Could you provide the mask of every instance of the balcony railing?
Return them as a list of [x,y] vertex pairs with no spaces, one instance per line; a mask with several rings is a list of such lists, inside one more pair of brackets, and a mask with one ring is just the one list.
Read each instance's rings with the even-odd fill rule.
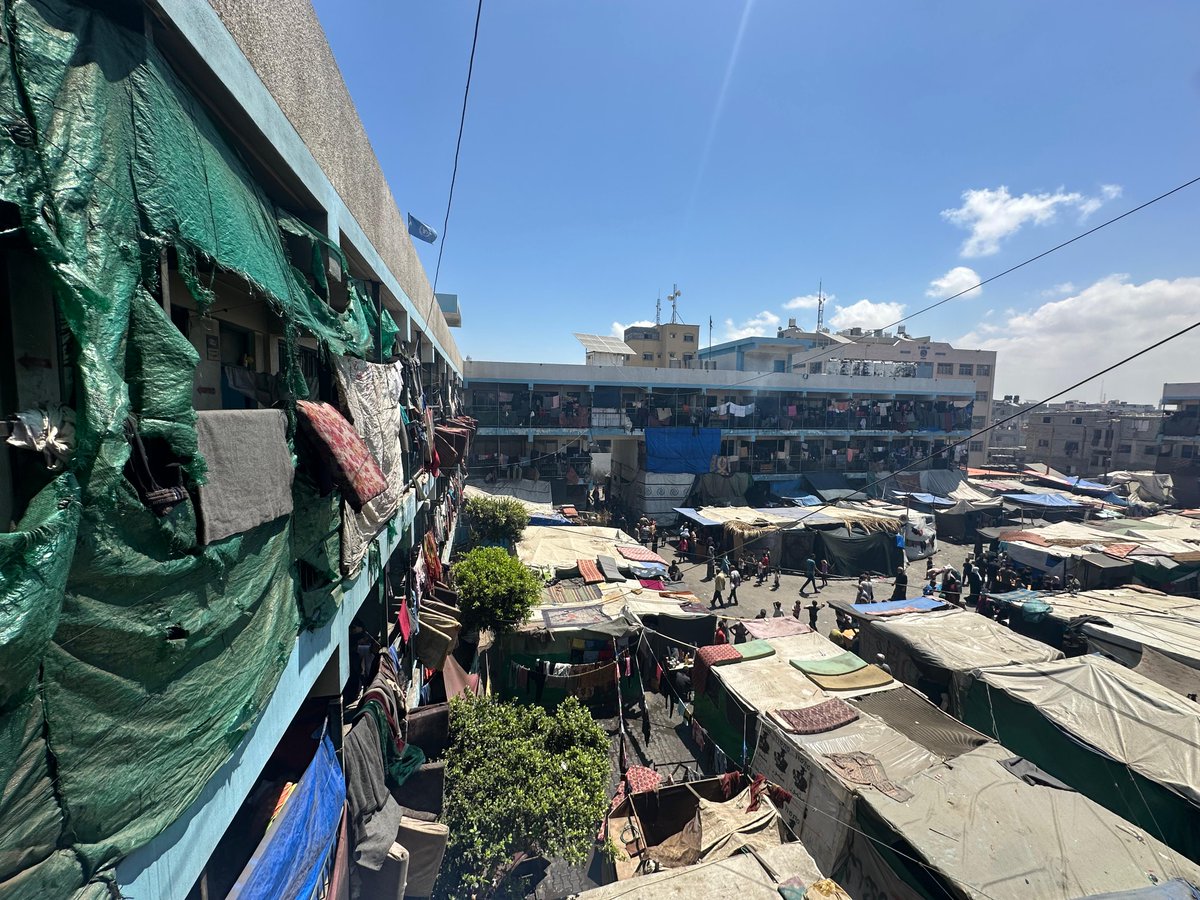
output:
[[568,412],[556,409],[500,409],[468,405],[466,413],[476,419],[480,426],[516,429],[573,429],[590,430],[613,429],[633,433],[659,427],[718,427],[724,430],[767,432],[814,431],[888,431],[902,434],[925,432],[968,432],[971,427],[971,416],[962,411],[938,411],[933,404],[914,404],[913,409],[903,414],[884,415],[867,411],[816,411],[787,415],[754,412],[744,415],[696,415],[667,407],[619,409],[579,407]]

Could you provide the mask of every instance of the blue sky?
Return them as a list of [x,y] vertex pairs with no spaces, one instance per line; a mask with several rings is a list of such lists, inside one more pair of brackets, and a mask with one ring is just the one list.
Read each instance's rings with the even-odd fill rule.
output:
[[[477,359],[583,361],[572,331],[611,332],[615,324],[653,319],[655,299],[679,283],[684,321],[714,323],[714,343],[745,332],[769,334],[791,315],[811,326],[816,317],[807,298],[823,279],[834,325],[882,325],[943,295],[930,283],[966,284],[970,270],[984,278],[1200,173],[1200,6],[1185,2],[940,4],[580,0],[485,0],[456,193],[438,289],[459,293],[465,327],[455,332],[461,351]],[[1064,251],[908,323],[909,331],[998,349],[998,392],[1040,395],[1200,317],[1199,184]],[[474,2],[315,1],[330,42],[400,207],[441,229],[475,10]],[[1195,380],[1200,336],[1190,336],[1105,381],[1107,396],[1154,401],[1164,380]],[[416,243],[432,280],[437,247]],[[1076,395],[1099,397],[1098,385]]]

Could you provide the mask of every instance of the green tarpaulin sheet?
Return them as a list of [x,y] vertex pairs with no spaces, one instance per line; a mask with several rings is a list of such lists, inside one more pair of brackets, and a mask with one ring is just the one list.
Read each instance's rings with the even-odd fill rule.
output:
[[190,487],[204,479],[191,398],[197,353],[155,300],[162,254],[169,250],[202,311],[209,307],[217,271],[243,281],[251,299],[262,299],[283,322],[285,397],[305,396],[295,343],[302,332],[315,336],[326,353],[369,356],[375,343],[395,343],[395,323],[372,312],[353,282],[340,287],[336,311],[325,262],[341,253],[333,243],[273,206],[230,143],[143,33],[140,10],[128,29],[89,6],[57,0],[7,0],[0,77],[0,200],[14,205],[67,331],[76,390],[77,448],[69,469],[34,499],[16,532],[0,536],[0,774],[0,896],[13,897],[107,896],[115,861],[157,836],[189,806],[251,728],[273,690],[301,627],[297,557],[331,579],[323,595],[305,604],[309,621],[324,621],[336,603],[336,510],[297,481],[294,519],[284,518],[202,548],[195,545],[196,514],[186,499],[161,519],[148,510],[123,472],[130,453],[125,420],[135,415],[142,438],[179,462]]

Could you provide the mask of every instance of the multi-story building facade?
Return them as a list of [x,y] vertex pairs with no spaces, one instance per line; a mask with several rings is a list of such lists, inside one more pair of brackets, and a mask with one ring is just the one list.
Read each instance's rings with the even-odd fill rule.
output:
[[1119,470],[1145,471],[1154,469],[1157,462],[1161,414],[1144,412],[1126,413],[1118,407],[1108,408],[1035,409],[1028,416],[1025,437],[1027,463],[1043,463],[1065,474],[1081,476],[1096,476]]
[[1025,442],[1028,419],[1031,414],[1018,396],[1007,395],[1002,398],[995,398],[992,402],[992,419],[993,427],[989,434],[988,467],[1020,468],[1025,465],[1027,453]]
[[1162,395],[1162,407],[1164,415],[1160,423],[1158,451],[1154,471],[1172,476],[1176,501],[1181,506],[1194,508],[1200,505],[1200,383],[1164,383]]
[[[829,376],[818,379],[791,373],[741,373],[718,369],[685,369],[500,362],[468,360],[466,364],[466,412],[479,421],[471,465],[473,474],[515,478],[522,474],[586,484],[596,454],[611,462],[612,471],[627,480],[645,467],[645,434],[656,427],[720,427],[722,468],[750,473],[757,480],[784,480],[809,472],[834,471],[862,474],[887,471],[931,456],[969,433],[976,384],[969,380],[863,375]],[[959,461],[940,455],[922,465],[945,466]]]
[[[103,3],[6,4],[0,82],[8,117],[0,136],[0,215],[0,429],[12,440],[0,449],[0,834],[0,896],[223,897],[267,827],[248,829],[245,814],[272,779],[296,768],[283,757],[342,742],[342,689],[360,669],[360,647],[388,648],[400,616],[420,613],[412,566],[445,549],[457,461],[433,472],[415,443],[401,445],[402,407],[412,438],[436,440],[421,421],[459,407],[462,363],[448,325],[458,303],[439,307],[310,2],[287,0],[261,7],[227,0]],[[339,474],[338,448],[363,449],[378,458],[379,480],[322,484]],[[425,671],[401,645],[400,670],[416,705]],[[218,495],[241,477],[248,494]],[[376,416],[393,430],[364,433]],[[218,846],[231,850],[211,867]]]
[[748,338],[719,345],[701,352],[700,357],[715,367],[746,371],[789,372],[820,380],[840,376],[916,377],[936,382],[969,380],[974,383],[971,431],[984,433],[968,443],[968,463],[973,466],[985,466],[990,433],[984,430],[991,424],[991,409],[996,373],[996,351],[956,348],[948,343],[909,335],[902,326],[896,333],[855,328],[836,333],[807,331],[797,327],[793,318],[775,337]]
[[648,326],[633,326],[624,330],[624,341],[634,352],[625,364],[630,366],[664,368],[694,368],[697,364],[700,339],[700,327],[696,325],[673,322]]

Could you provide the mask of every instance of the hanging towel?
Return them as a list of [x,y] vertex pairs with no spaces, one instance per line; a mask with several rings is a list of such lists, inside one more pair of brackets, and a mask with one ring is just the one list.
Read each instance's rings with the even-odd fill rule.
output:
[[196,427],[200,453],[207,465],[206,482],[199,487],[200,531],[201,542],[207,544],[250,530],[261,524],[292,513],[292,485],[294,472],[286,432],[286,416],[282,410],[223,410],[199,413]]

